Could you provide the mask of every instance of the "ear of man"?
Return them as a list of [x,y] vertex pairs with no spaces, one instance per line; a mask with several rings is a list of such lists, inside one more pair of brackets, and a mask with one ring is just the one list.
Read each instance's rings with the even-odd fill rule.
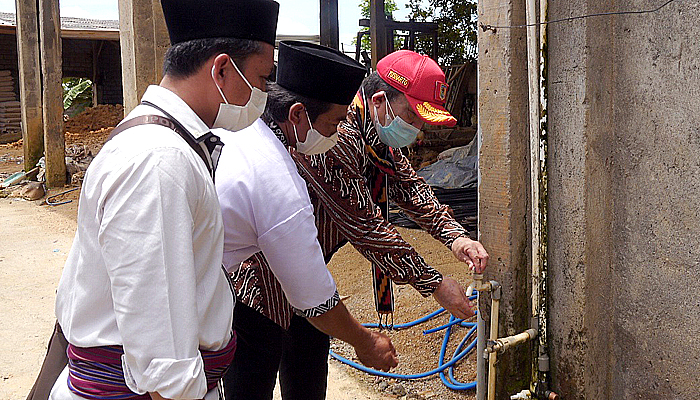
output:
[[297,102],[290,106],[288,115],[288,119],[291,123],[295,125],[299,125],[302,119],[305,118],[305,108],[303,104],[299,102]]
[[371,100],[374,106],[377,107],[381,106],[386,100],[386,95],[384,92],[380,91],[381,92],[377,92],[372,95]]

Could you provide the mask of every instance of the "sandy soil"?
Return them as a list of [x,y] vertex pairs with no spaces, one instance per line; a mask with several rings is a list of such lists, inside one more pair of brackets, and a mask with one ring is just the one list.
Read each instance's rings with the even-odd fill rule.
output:
[[[21,200],[0,199],[0,244],[0,303],[4,305],[0,309],[0,357],[3,361],[0,365],[0,399],[7,400],[24,399],[31,388],[46,351],[46,343],[52,331],[55,319],[53,310],[55,294],[62,268],[72,243],[76,222],[69,207],[60,211],[39,206],[33,203]],[[342,368],[336,365],[331,365],[329,380],[328,399],[367,400],[382,399],[382,396],[359,383]]]
[[[76,225],[77,202],[52,208],[17,199],[0,199],[0,304],[0,335],[3,339],[0,344],[0,399],[23,399],[30,388],[43,360],[47,340],[52,330],[54,321],[53,307],[56,288],[64,262],[71,245]],[[376,322],[369,278],[369,265],[352,247],[346,246],[334,259],[330,266],[338,282],[341,293],[351,296],[346,302],[352,313],[363,322]],[[400,365],[395,371],[399,373],[415,373],[435,368],[442,334],[422,335],[422,330],[443,324],[447,317],[442,317],[417,328],[389,333],[400,355]],[[331,361],[330,369],[328,399],[389,399],[398,397],[380,389],[381,380],[356,371],[336,361]],[[402,230],[403,235],[417,246],[420,251],[442,271],[459,277],[461,265],[453,262],[449,252],[423,232],[412,230]],[[433,310],[437,307],[432,299],[423,299],[410,287],[399,287],[395,290],[397,309],[395,319],[397,323],[412,320]],[[436,376],[416,381],[401,382],[405,389],[413,391],[428,399],[473,399],[473,392],[460,393],[445,389]],[[457,368],[457,376],[465,381],[473,379],[474,356]],[[354,356],[352,349],[336,340],[333,349],[349,358]],[[463,328],[451,342],[450,353],[464,333]],[[390,385],[396,380],[388,380]]]
[[0,344],[0,398],[11,400],[25,398],[38,372],[46,350],[46,342],[52,331],[55,319],[53,309],[56,288],[64,262],[71,245],[75,229],[75,220],[22,200],[0,199],[0,304],[0,335],[3,339]]
[[[69,204],[53,207],[42,205],[43,200],[32,203],[16,199],[0,199],[0,334],[3,339],[0,345],[0,399],[24,399],[35,379],[45,354],[46,342],[53,328],[55,289],[75,232],[79,190],[53,200],[74,200]],[[346,366],[336,361],[330,361],[328,399],[348,400],[407,399],[391,390],[398,384],[411,394],[408,399],[425,399],[458,400],[474,398],[474,391],[458,392],[447,389],[437,375],[414,381],[379,379]],[[348,244],[334,256],[329,266],[337,282],[341,295],[350,297],[345,301],[352,314],[362,322],[377,322],[373,297],[369,262]],[[443,315],[420,326],[405,330],[388,332],[399,353],[399,367],[393,371],[400,374],[415,374],[436,368],[443,333],[423,334],[423,330],[445,324],[449,316]],[[110,126],[121,120],[122,110],[117,107],[99,107],[76,117],[67,124],[66,146],[87,146],[95,155],[111,131]],[[456,261],[449,250],[423,231],[399,228],[402,236],[414,246],[430,265],[466,284],[468,275],[464,264]],[[437,309],[439,305],[431,298],[424,299],[411,286],[394,287],[396,309],[394,320],[397,324],[414,320]],[[0,146],[0,178],[23,169],[21,143]],[[455,375],[462,383],[475,380],[475,359],[473,355],[456,365]],[[455,327],[447,352],[452,353],[466,333],[467,328]],[[332,349],[347,358],[354,358],[354,351],[344,343],[334,340]],[[49,190],[48,196],[63,192],[66,188]]]

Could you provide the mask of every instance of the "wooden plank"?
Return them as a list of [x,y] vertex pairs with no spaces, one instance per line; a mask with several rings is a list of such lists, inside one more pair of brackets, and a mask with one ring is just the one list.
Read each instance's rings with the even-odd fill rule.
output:
[[59,3],[54,0],[39,0],[39,18],[41,65],[43,88],[42,93],[45,153],[46,161],[46,182],[49,187],[63,187],[66,182],[65,143],[63,131],[62,72],[62,68]]

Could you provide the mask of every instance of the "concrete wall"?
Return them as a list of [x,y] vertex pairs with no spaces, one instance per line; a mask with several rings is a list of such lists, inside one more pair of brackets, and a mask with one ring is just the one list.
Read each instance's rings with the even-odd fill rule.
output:
[[[527,218],[529,185],[528,162],[528,92],[525,30],[500,30],[496,33],[479,31],[478,43],[479,53],[478,72],[479,76],[478,103],[480,145],[479,159],[480,171],[479,196],[479,238],[491,256],[485,279],[498,281],[503,287],[499,324],[499,337],[517,334],[529,328],[529,247]],[[521,346],[500,356],[497,366],[497,399],[503,399],[528,387],[530,378],[529,346]],[[525,1],[479,1],[478,20],[495,25],[516,25],[525,23]],[[480,305],[484,319],[489,319],[490,304],[484,300]]]
[[[549,222],[550,314],[549,329],[554,387],[565,399],[688,399],[697,397],[700,361],[700,248],[700,46],[696,45],[700,30],[697,18],[700,8],[699,0],[676,1],[655,14],[600,17],[549,26],[549,97]],[[550,19],[614,10],[632,10],[653,6],[648,2],[624,0],[614,2],[549,0]]]

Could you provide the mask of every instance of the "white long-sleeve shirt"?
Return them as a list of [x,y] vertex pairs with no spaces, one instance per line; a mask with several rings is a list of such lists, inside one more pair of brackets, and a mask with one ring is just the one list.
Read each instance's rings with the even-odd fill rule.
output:
[[[231,340],[233,298],[228,281],[221,267],[223,240],[223,225],[215,187],[204,162],[177,133],[165,127],[154,125],[141,125],[123,131],[104,146],[87,170],[80,198],[77,232],[59,284],[56,303],[56,314],[69,343],[79,347],[122,345],[125,353],[122,359],[127,385],[135,393],[158,392],[166,398],[202,399],[207,391],[200,349],[219,350]],[[161,107],[182,123],[197,140],[218,140],[183,100],[165,88],[151,85],[142,98]],[[126,119],[145,114],[162,114],[154,108],[140,104]],[[67,393],[65,379],[58,379],[53,393]]]
[[226,145],[222,151],[217,172],[216,186],[221,206],[225,232],[223,263],[229,272],[237,270],[241,262],[258,252],[262,251],[291,305],[304,316],[313,317],[324,313],[337,304],[339,300],[334,280],[327,268],[318,242],[313,210],[305,182],[299,175],[295,164],[285,147],[264,122],[259,118],[252,126],[237,132],[215,131]]

